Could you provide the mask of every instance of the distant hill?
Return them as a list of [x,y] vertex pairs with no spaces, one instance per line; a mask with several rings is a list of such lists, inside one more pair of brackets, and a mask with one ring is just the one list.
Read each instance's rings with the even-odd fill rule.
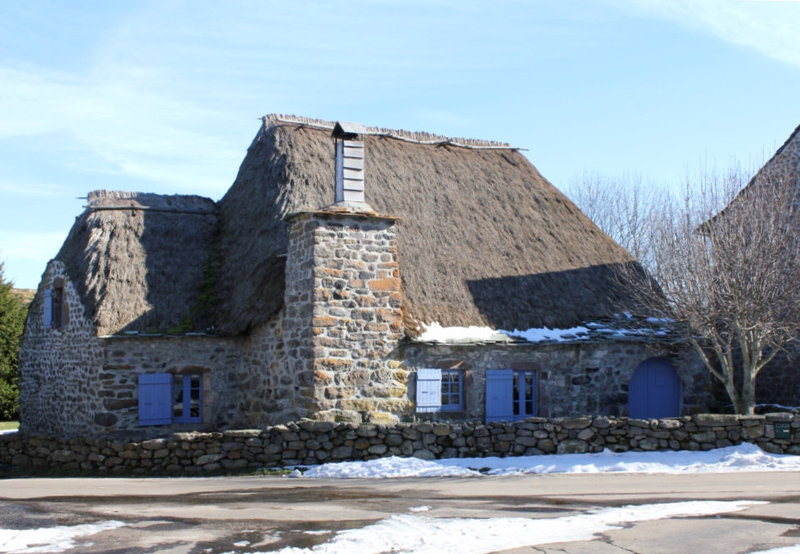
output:
[[12,293],[22,300],[26,305],[30,304],[34,297],[36,290],[34,289],[23,289],[13,288]]

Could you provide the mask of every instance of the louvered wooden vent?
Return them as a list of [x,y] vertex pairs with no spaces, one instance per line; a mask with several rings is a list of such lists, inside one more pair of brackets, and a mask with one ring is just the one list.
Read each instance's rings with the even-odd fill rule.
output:
[[344,122],[337,122],[332,134],[336,142],[336,164],[335,203],[352,202],[365,203],[364,177],[364,143],[362,136],[366,128],[360,124]]

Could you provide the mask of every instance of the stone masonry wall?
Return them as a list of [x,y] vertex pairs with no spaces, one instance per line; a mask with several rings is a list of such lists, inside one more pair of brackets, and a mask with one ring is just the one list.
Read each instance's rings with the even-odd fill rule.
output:
[[232,339],[201,336],[131,336],[127,337],[108,337],[100,339],[103,357],[102,368],[97,381],[97,393],[102,399],[95,419],[103,424],[103,432],[132,431],[144,432],[138,421],[138,375],[145,373],[189,373],[203,375],[203,426],[214,428],[229,428],[233,426],[241,426],[248,422],[242,418],[240,407],[250,386],[249,380],[244,383],[239,371],[240,353],[238,346]]
[[[102,401],[96,386],[103,362],[102,350],[93,325],[88,321],[76,290],[67,276],[63,263],[53,260],[48,265],[30,308],[20,350],[20,415],[22,431],[58,434],[91,433],[102,430],[102,424],[95,420],[95,415],[102,410]],[[64,312],[63,325],[59,328],[44,328],[44,291],[53,287],[56,280],[63,282],[63,298]]]
[[[458,419],[485,418],[485,377],[487,369],[516,369],[535,370],[537,374],[538,415],[544,417],[566,417],[585,415],[627,416],[628,386],[638,365],[650,357],[667,357],[680,377],[682,392],[682,414],[691,414],[710,410],[711,388],[709,373],[691,349],[674,346],[655,345],[647,342],[616,341],[600,343],[583,343],[488,345],[445,345],[413,343],[403,348],[404,364],[409,367],[462,367],[464,388],[464,412],[437,413],[436,417],[449,417]],[[413,382],[410,390],[416,390]]]
[[361,422],[396,422],[399,415],[411,411],[406,386],[407,373],[400,363],[390,359],[405,334],[402,321],[402,295],[397,256],[397,242],[392,219],[359,214],[316,212],[299,215],[292,220],[287,261],[286,316],[287,365],[307,389],[299,393],[305,396],[302,414],[319,420]]
[[299,393],[303,388],[304,375],[295,373],[286,361],[286,353],[288,349],[298,356],[299,350],[295,339],[284,338],[285,320],[284,314],[293,309],[290,305],[281,311],[267,323],[257,327],[243,338],[241,361],[237,372],[230,375],[229,380],[235,382],[241,399],[237,406],[239,412],[235,419],[232,412],[230,420],[241,421],[240,425],[247,427],[261,427],[294,420],[302,416],[298,407]]
[[0,435],[0,475],[53,471],[109,475],[210,474],[351,460],[367,460],[391,455],[416,457],[425,459],[599,452],[607,448],[613,451],[706,450],[749,442],[768,452],[800,454],[800,414],[778,413],[761,416],[712,415],[707,414],[660,420],[641,420],[603,417],[563,418],[534,418],[512,423],[436,423],[424,422],[390,425],[336,423],[305,420],[269,428],[208,433],[178,433],[151,439],[28,437],[20,433]]

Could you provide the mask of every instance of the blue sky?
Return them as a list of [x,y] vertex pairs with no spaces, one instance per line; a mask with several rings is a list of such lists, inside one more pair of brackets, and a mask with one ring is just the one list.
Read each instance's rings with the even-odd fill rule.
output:
[[800,0],[519,0],[291,1],[211,1],[0,0],[0,259],[5,262],[5,275],[20,287],[35,288],[48,259],[56,255],[88,191],[101,188],[169,193],[193,193],[219,199],[231,184],[263,114],[275,112],[438,133],[450,136],[502,140],[520,147],[543,174],[561,188],[588,172],[610,175],[640,173],[649,182],[679,185],[687,171],[702,164],[755,166],[770,157],[800,122]]

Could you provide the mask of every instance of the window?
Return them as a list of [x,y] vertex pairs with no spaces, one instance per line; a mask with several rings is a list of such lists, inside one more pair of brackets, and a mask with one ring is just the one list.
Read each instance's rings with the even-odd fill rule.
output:
[[67,312],[64,300],[64,280],[60,278],[54,279],[53,288],[45,290],[44,303],[44,327],[56,329],[64,327],[67,321]]
[[172,418],[174,422],[202,422],[201,406],[202,394],[202,376],[199,374],[175,374],[173,382],[173,401]]
[[138,400],[140,425],[161,425],[173,423],[197,423],[202,422],[202,387],[203,379],[202,374],[139,374]]
[[463,411],[463,371],[456,369],[420,368],[417,371],[416,412]]
[[535,375],[533,371],[523,371],[515,370],[513,373],[513,395],[512,412],[515,418],[521,418],[534,416],[535,397],[534,392]]
[[530,370],[494,369],[486,372],[486,421],[511,421],[523,419],[537,415],[537,386],[536,371]]
[[461,410],[463,405],[462,398],[462,372],[458,370],[449,369],[441,370],[441,407],[442,411],[456,411]]

